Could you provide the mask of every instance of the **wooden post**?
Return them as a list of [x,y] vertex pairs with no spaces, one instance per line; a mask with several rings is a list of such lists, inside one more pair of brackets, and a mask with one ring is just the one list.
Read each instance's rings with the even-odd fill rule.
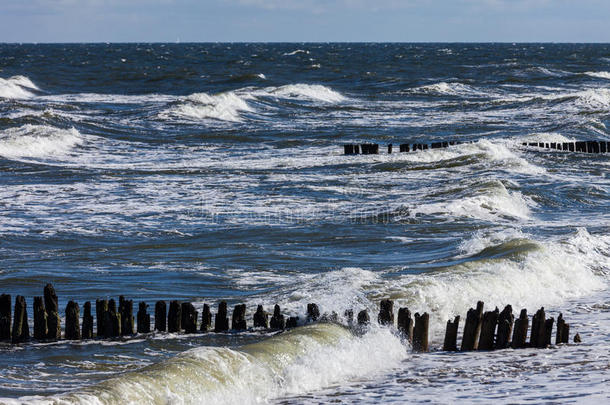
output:
[[544,307],[543,307],[537,311],[533,317],[532,322],[532,327],[530,339],[530,347],[535,347],[537,348],[544,347],[543,338],[544,340],[545,320],[545,314]]
[[214,332],[223,332],[229,330],[229,320],[227,316],[227,304],[225,301],[221,301],[219,304],[218,310],[215,321],[215,327]]
[[560,313],[557,319],[557,324],[556,337],[555,344],[558,345],[562,343],[563,343],[563,336],[565,321],[564,321],[562,313]]
[[258,305],[257,309],[253,317],[253,324],[254,328],[265,328],[265,329],[269,328],[268,315],[264,310],[263,306],[262,305]]
[[354,316],[353,309],[347,309],[349,310],[345,310],[344,315],[345,318],[349,327],[351,328],[353,325]]
[[554,322],[554,318],[550,318],[545,320],[544,327],[544,331],[542,343],[542,347],[548,347],[551,345],[552,331],[553,326]]
[[359,323],[357,324],[362,326],[370,324],[370,319],[367,309],[360,311],[357,316],[357,321]]
[[463,334],[461,349],[463,351],[477,350],[481,331],[484,302],[478,301],[476,309],[470,308],[468,311]]
[[413,333],[414,323],[412,318],[411,313],[408,308],[404,307],[405,308],[399,308],[398,312],[397,323],[397,327],[399,331],[401,331],[406,340],[411,343],[413,342]]
[[48,334],[47,321],[47,315],[46,311],[44,307],[43,297],[37,296],[39,297],[34,297],[33,311],[34,319],[34,326],[33,335],[34,339],[39,340],[45,340]]
[[459,315],[455,317],[453,322],[450,320],[447,321],[446,330],[443,347],[443,351],[457,351],[457,339],[460,317]]
[[7,294],[2,294],[0,297],[0,341],[11,340],[11,296]]
[[173,333],[177,333],[181,331],[181,320],[182,316],[181,305],[178,301],[174,300],[170,302],[168,316],[168,332]]
[[180,323],[181,325],[181,329],[185,329],[185,326],[187,322],[187,318],[189,313],[189,303],[187,302],[181,302],[181,319]]
[[206,332],[210,330],[212,325],[212,316],[209,305],[204,303],[202,311],[202,320],[200,328],[201,333],[202,332]]
[[67,305],[65,311],[65,339],[70,340],[79,340],[81,336],[80,331],[79,319],[80,317],[80,311],[78,303],[70,300]]
[[27,314],[27,306],[25,298],[19,295],[16,298],[14,306],[14,314],[12,332],[12,337],[11,342],[14,344],[18,343],[22,343],[28,340],[29,336],[29,328]]
[[428,340],[429,318],[428,312],[420,316],[418,312],[414,316],[415,320],[415,324],[413,334],[413,351],[418,352],[429,352]]
[[391,154],[392,152],[393,146],[392,144],[388,144],[388,154]]
[[274,313],[271,319],[270,324],[270,328],[273,329],[284,329],[285,327],[285,319],[280,310],[280,306],[276,304],[274,307]]
[[97,332],[97,337],[101,337],[105,336],[105,331],[106,329],[104,323],[106,316],[105,314],[108,312],[108,300],[97,299],[96,302],[96,310]]
[[504,349],[510,347],[510,340],[513,328],[514,318],[511,305],[507,305],[500,314],[498,320],[498,324],[496,344],[496,349]]
[[298,326],[298,323],[299,317],[295,316],[290,316],[286,322],[286,328],[293,328]]
[[320,316],[320,313],[318,305],[314,303],[310,303],[308,304],[307,305],[307,319],[306,317],[307,322],[313,322],[317,321]]
[[580,333],[576,333],[573,340],[575,344],[576,343],[582,343],[582,340],[579,334]]
[[59,313],[58,300],[56,293],[53,286],[51,284],[47,284],[44,288],[44,300],[45,308],[47,315],[47,322],[48,332],[47,339],[56,340],[61,338],[61,326]]
[[564,323],[563,327],[562,338],[562,342],[560,343],[565,343],[565,344],[569,343],[569,336],[570,326],[568,323]]
[[93,339],[93,318],[91,310],[91,302],[87,301],[84,305],[83,321],[82,326],[82,339]]
[[522,308],[519,318],[515,321],[513,334],[512,341],[512,347],[516,349],[523,348],[527,346],[526,339],[527,341],[527,333],[529,324],[529,320],[527,314],[527,310]]
[[119,312],[121,316],[121,336],[128,335],[132,335],[135,333],[133,311],[133,300],[126,300],[122,294],[119,298]]
[[344,154],[346,155],[350,155],[354,154],[354,145],[352,144],[345,144],[344,147]]
[[[183,305],[182,308],[184,319],[185,323],[182,326],[186,333],[197,333],[197,321],[198,313],[192,303],[188,302],[187,305]],[[185,311],[187,316],[184,316]]]
[[380,301],[380,311],[378,315],[378,323],[381,325],[394,325],[393,301],[388,299]]
[[144,302],[139,302],[139,308],[137,314],[137,333],[150,333],[150,314],[147,313],[147,309],[148,305]]
[[483,318],[480,337],[479,342],[478,350],[494,350],[494,341],[495,333],[498,321],[499,313],[499,309],[496,307],[494,311],[488,311],[484,313]]
[[155,305],[155,330],[163,332],[167,331],[166,330],[167,310],[167,306],[165,301],[157,301]]
[[114,299],[110,299],[108,302],[108,310],[104,314],[104,319],[103,323],[104,327],[104,337],[108,338],[117,337],[121,335],[121,315],[117,311],[116,303]]

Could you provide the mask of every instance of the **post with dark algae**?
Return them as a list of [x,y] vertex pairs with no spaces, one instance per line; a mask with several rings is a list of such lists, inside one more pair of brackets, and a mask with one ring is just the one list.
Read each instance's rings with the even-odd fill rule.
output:
[[11,340],[13,344],[18,343],[23,343],[29,339],[29,329],[27,313],[27,306],[25,298],[19,295],[16,298],[14,308],[14,315],[12,333],[12,338]]
[[60,320],[58,303],[58,299],[54,288],[51,284],[47,284],[44,288],[44,299],[45,309],[47,313],[47,322],[48,332],[47,339],[56,340],[61,338],[61,327]]
[[455,317],[453,322],[450,320],[447,321],[446,330],[443,346],[443,351],[457,351],[457,337],[460,317],[459,315]]
[[512,305],[507,305],[500,314],[498,320],[497,335],[495,349],[504,349],[509,347],[510,343],[510,339],[513,327],[514,320],[514,316],[512,312]]
[[128,335],[133,335],[135,330],[134,326],[133,307],[133,300],[126,300],[122,294],[119,298],[119,311],[121,318],[121,336]]
[[246,322],[246,304],[237,304],[233,309],[233,316],[231,319],[231,329],[236,330],[244,330],[248,329]]
[[393,301],[388,299],[380,301],[380,311],[378,315],[378,323],[381,325],[392,325],[394,324]]
[[96,302],[96,309],[97,331],[97,337],[101,337],[105,336],[105,330],[104,321],[107,315],[105,315],[108,311],[108,300],[97,299]]
[[415,318],[415,322],[413,334],[413,351],[418,352],[428,352],[429,350],[428,338],[429,322],[429,314],[425,312],[422,316],[417,312],[414,317]]
[[522,309],[519,318],[515,320],[512,342],[512,347],[516,349],[523,348],[527,347],[527,333],[529,325],[529,322],[526,309]]
[[544,327],[543,341],[541,342],[542,347],[548,347],[551,345],[552,333],[553,326],[554,322],[554,318],[550,318],[545,320]]
[[545,329],[545,315],[544,306],[537,311],[533,317],[532,322],[531,334],[530,339],[530,347],[541,348],[539,347],[544,347],[544,342],[543,344]]
[[398,330],[402,332],[406,340],[412,343],[413,341],[413,333],[414,323],[412,318],[411,313],[408,308],[399,308],[397,320],[397,324]]
[[307,305],[307,322],[313,322],[317,321],[320,316],[320,313],[318,305],[314,303],[310,303],[308,304]]
[[192,303],[189,302],[182,306],[183,315],[184,323],[182,326],[186,333],[197,333],[197,323],[198,313]]
[[44,307],[43,298],[39,296],[40,297],[34,297],[33,312],[34,310],[34,331],[33,335],[35,340],[45,340],[48,334],[47,321],[47,315],[46,311]]
[[276,304],[274,307],[274,313],[271,319],[270,324],[270,328],[273,329],[279,330],[280,329],[284,329],[285,327],[285,319],[281,312],[280,306]]
[[482,322],[481,331],[478,348],[478,350],[494,350],[494,340],[499,314],[499,309],[496,307],[494,311],[488,311],[484,313]]
[[202,311],[202,321],[200,327],[200,331],[202,332],[206,332],[210,330],[212,325],[212,316],[209,305],[204,303]]
[[140,302],[137,314],[137,333],[150,333],[150,314],[147,313],[147,309],[148,305],[144,302]]
[[0,341],[10,340],[11,336],[11,296],[7,294],[2,294],[0,297]]
[[215,321],[215,325],[214,332],[223,332],[229,330],[229,320],[227,316],[227,304],[225,301],[221,301],[218,306],[218,310]]
[[117,337],[121,335],[121,317],[120,313],[117,313],[116,303],[114,299],[110,299],[108,302],[108,310],[104,314],[104,319],[103,323],[104,329],[104,337],[108,338]]
[[93,339],[93,317],[91,311],[91,302],[87,301],[84,305],[83,321],[82,326],[82,339]]
[[265,329],[269,328],[268,315],[264,310],[263,306],[262,305],[258,305],[257,309],[253,317],[253,324],[254,328],[265,328]]
[[174,300],[170,302],[168,316],[168,322],[167,329],[168,327],[168,332],[172,333],[176,333],[180,332],[181,328],[181,318],[182,316],[181,305],[178,301]]
[[476,310],[472,308],[468,310],[462,341],[461,351],[466,351],[477,350],[478,347],[481,329],[484,303],[480,301],[478,301]]
[[65,338],[69,340],[77,340],[81,338],[79,321],[80,315],[80,311],[78,303],[73,301],[69,301],[66,307],[65,312]]
[[569,325],[564,321],[563,316],[560,312],[557,321],[556,341],[555,344],[558,345],[564,343],[568,343],[569,341]]
[[295,316],[291,316],[287,319],[285,327],[288,329],[290,328],[294,328],[298,326],[298,323],[299,317]]
[[165,332],[166,330],[167,310],[167,306],[165,301],[157,301],[155,305],[155,330]]
[[363,326],[369,325],[370,323],[370,319],[367,309],[360,311],[357,316],[357,321],[358,325]]

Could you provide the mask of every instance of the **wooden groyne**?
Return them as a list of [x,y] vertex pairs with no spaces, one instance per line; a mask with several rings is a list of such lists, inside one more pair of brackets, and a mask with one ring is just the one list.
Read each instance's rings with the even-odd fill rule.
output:
[[[79,304],[71,300],[66,304],[63,340],[107,339],[126,338],[140,334],[159,332],[191,334],[199,332],[236,333],[247,331],[278,331],[313,322],[338,322],[337,313],[323,314],[316,303],[307,304],[305,319],[301,323],[299,317],[282,315],[280,305],[275,305],[272,314],[266,312],[262,305],[258,305],[249,327],[246,304],[235,304],[229,319],[229,309],[226,301],[220,301],[214,317],[208,304],[204,304],[200,314],[192,303],[173,300],[167,305],[166,301],[156,301],[154,308],[154,328],[151,322],[151,316],[148,312],[148,303],[139,302],[137,314],[133,314],[133,302],[120,295],[118,303],[113,299],[98,299],[95,303],[95,321],[93,316],[91,301],[83,304],[82,318]],[[458,346],[460,315],[448,321],[442,349],[446,351],[459,351],[490,350],[510,348],[543,348],[551,345],[554,325],[556,325],[555,344],[569,343],[570,327],[560,314],[555,322],[554,318],[547,318],[543,307],[532,316],[530,337],[528,342],[529,320],[526,309],[521,310],[519,317],[515,319],[510,304],[502,310],[484,311],[484,303],[480,301],[468,311],[462,333],[461,345]],[[33,298],[33,337],[30,333],[26,299],[20,295],[16,296],[13,309],[11,305],[11,296],[7,294],[0,295],[0,340],[17,344],[33,341],[45,342],[62,340],[62,332],[57,296],[52,285],[48,283],[44,288],[44,296]],[[395,319],[394,301],[387,299],[380,302],[377,318],[378,325],[394,328],[412,347],[414,352],[426,352],[430,351],[429,338],[430,314],[413,313],[406,307],[399,308]],[[347,309],[344,314],[347,324],[358,333],[364,333],[371,321],[368,310],[360,310],[354,323],[353,309]],[[573,340],[580,343],[580,337],[577,333]]]
[[[584,153],[597,154],[610,153],[610,141],[574,141],[570,142],[523,142],[521,146],[549,149],[560,151],[577,152]],[[419,143],[401,143],[398,149],[400,153],[405,153],[431,149],[447,148],[454,145],[458,145],[464,143],[473,143],[476,141],[459,142],[461,141],[449,141],[447,142]],[[379,144],[369,143],[361,144],[344,144],[344,155],[371,154],[379,154]],[[392,154],[394,150],[393,144],[387,144],[387,153]]]

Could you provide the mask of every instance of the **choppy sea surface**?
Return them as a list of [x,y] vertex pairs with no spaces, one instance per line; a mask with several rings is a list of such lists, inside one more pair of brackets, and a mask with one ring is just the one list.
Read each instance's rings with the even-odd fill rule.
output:
[[[0,344],[0,403],[405,403],[491,403],[602,403],[610,399],[610,156],[533,150],[520,146],[527,141],[610,140],[610,45],[558,44],[154,44],[4,45],[0,45],[0,292],[27,296],[29,309],[47,281],[55,284],[62,313],[69,298],[83,302],[123,294],[137,302],[176,299],[204,305],[247,303],[249,317],[258,304],[280,304],[287,315],[304,315],[307,302],[317,302],[323,312],[368,309],[375,319],[380,298],[393,298],[398,306],[431,313],[432,347],[441,347],[445,321],[483,300],[488,308],[510,304],[516,309],[545,307],[553,317],[561,312],[584,343],[560,347],[460,354],[413,354],[393,331],[373,325],[365,336],[356,336],[340,326],[328,324],[309,326],[278,335],[256,333],[177,335],[158,333],[126,341],[53,342],[13,346]],[[444,149],[386,154],[385,144],[472,141]],[[380,142],[380,155],[343,156],[342,143]]]

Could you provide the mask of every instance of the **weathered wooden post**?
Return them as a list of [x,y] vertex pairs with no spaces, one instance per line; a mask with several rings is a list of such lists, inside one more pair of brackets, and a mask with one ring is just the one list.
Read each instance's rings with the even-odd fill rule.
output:
[[208,304],[204,304],[203,306],[202,313],[202,320],[200,328],[201,333],[202,332],[206,332],[210,330],[212,325],[212,316],[210,308]]
[[563,314],[562,316],[561,312],[557,320],[556,344],[556,345],[569,342],[569,324],[567,324],[563,318]]
[[307,319],[306,317],[307,322],[313,322],[317,321],[320,316],[320,313],[318,305],[314,303],[310,303],[308,304],[307,305]]
[[575,344],[576,343],[582,343],[582,340],[579,334],[580,333],[576,333],[573,340]]
[[148,305],[144,302],[140,302],[137,314],[137,333],[150,333],[150,314],[147,313],[147,309]]
[[392,144],[388,144],[388,154],[391,154],[392,152],[393,146]]
[[45,340],[48,334],[47,321],[47,315],[46,311],[44,307],[43,297],[37,296],[39,297],[34,297],[33,309],[34,321],[34,326],[33,335],[34,339],[39,340]]
[[498,321],[499,313],[499,309],[496,307],[494,311],[488,311],[484,313],[482,323],[480,337],[479,341],[478,350],[494,350],[494,340],[496,328]]
[[47,284],[44,288],[44,300],[45,308],[47,315],[47,324],[48,332],[47,339],[56,340],[61,338],[61,326],[59,313],[58,300],[56,293],[53,286],[51,284]]
[[264,311],[264,309],[262,305],[258,305],[255,313],[253,317],[253,324],[254,328],[265,328],[265,329],[269,328],[268,318],[268,314]]
[[11,339],[11,296],[7,294],[2,294],[0,297],[0,341],[9,340]]
[[350,155],[354,154],[354,145],[352,144],[345,144],[344,147],[344,154],[346,155]]
[[298,323],[299,317],[295,316],[292,316],[288,318],[286,322],[286,328],[294,328],[298,326]]
[[284,329],[285,327],[285,319],[280,310],[280,306],[276,304],[274,307],[274,313],[270,321],[270,328],[273,329]]
[[133,300],[126,300],[122,294],[119,298],[119,312],[121,316],[121,336],[128,335],[132,335],[135,333],[133,311]]
[[12,332],[12,337],[11,342],[14,344],[18,343],[22,343],[28,340],[29,336],[29,328],[27,314],[27,306],[25,298],[19,295],[16,298],[14,306],[14,314]]
[[369,325],[370,323],[370,319],[367,309],[360,311],[357,316],[357,321],[358,325],[362,326]]
[[105,318],[106,320],[106,315],[105,315],[108,311],[108,300],[98,299],[96,301],[96,310],[97,332],[97,337],[101,337],[105,336],[106,329],[104,323]]
[[167,328],[166,329],[167,311],[167,307],[166,302],[161,300],[156,302],[155,307],[155,330],[165,332]]
[[173,333],[177,333],[181,331],[181,320],[182,316],[181,305],[177,300],[170,301],[168,316],[168,332]]
[[544,331],[542,343],[542,347],[547,347],[551,345],[552,334],[552,330],[554,322],[554,318],[552,317],[550,318],[545,320],[544,327]]
[[393,301],[388,299],[380,301],[380,311],[378,315],[378,323],[381,325],[394,325]]
[[189,313],[189,303],[187,302],[181,302],[181,329],[185,329],[185,326],[187,322],[187,318]]
[[532,327],[530,339],[530,347],[535,347],[537,348],[544,347],[544,342],[543,344],[545,329],[545,315],[544,306],[537,311],[533,317],[532,322]]
[[507,305],[500,314],[498,320],[498,324],[496,344],[496,349],[502,349],[510,347],[510,340],[513,328],[514,318],[511,305]]
[[215,325],[214,332],[223,332],[229,330],[229,320],[227,316],[227,304],[225,301],[221,301],[218,307],[218,311],[215,320]]
[[404,307],[405,308],[399,308],[398,312],[397,321],[397,327],[399,331],[401,331],[407,341],[411,343],[413,342],[413,333],[414,323],[412,318],[411,313],[408,308]]
[[457,339],[460,317],[459,315],[455,317],[453,322],[450,320],[447,321],[446,330],[443,347],[444,351],[458,351],[457,344]]
[[425,312],[422,316],[418,313],[415,313],[414,318],[415,318],[415,322],[413,334],[413,342],[412,346],[414,352],[428,352],[429,350],[428,340],[429,318],[429,314]]
[[352,309],[345,310],[344,315],[344,316],[349,327],[353,326],[354,314]]
[[114,299],[110,299],[108,302],[108,310],[104,314],[104,319],[103,323],[104,329],[104,337],[109,338],[113,337],[117,337],[121,335],[121,315],[117,311],[116,303]]
[[512,340],[512,347],[516,349],[523,348],[527,347],[527,333],[529,324],[529,320],[527,314],[527,310],[522,308],[519,318],[515,320],[513,335]]
[[70,300],[67,305],[65,311],[65,339],[70,340],[79,340],[81,336],[80,331],[80,326],[79,322],[80,316],[80,311],[78,303]]
[[185,323],[182,326],[186,333],[197,333],[197,321],[198,313],[192,303],[188,302],[187,305],[182,307],[182,312],[186,311],[186,315],[184,318]]
[[479,340],[481,331],[484,303],[478,300],[476,309],[470,308],[468,311],[463,334],[461,349],[463,351],[478,350]]
[[82,326],[82,339],[93,339],[93,318],[91,310],[91,302],[87,301],[84,305],[83,321]]

